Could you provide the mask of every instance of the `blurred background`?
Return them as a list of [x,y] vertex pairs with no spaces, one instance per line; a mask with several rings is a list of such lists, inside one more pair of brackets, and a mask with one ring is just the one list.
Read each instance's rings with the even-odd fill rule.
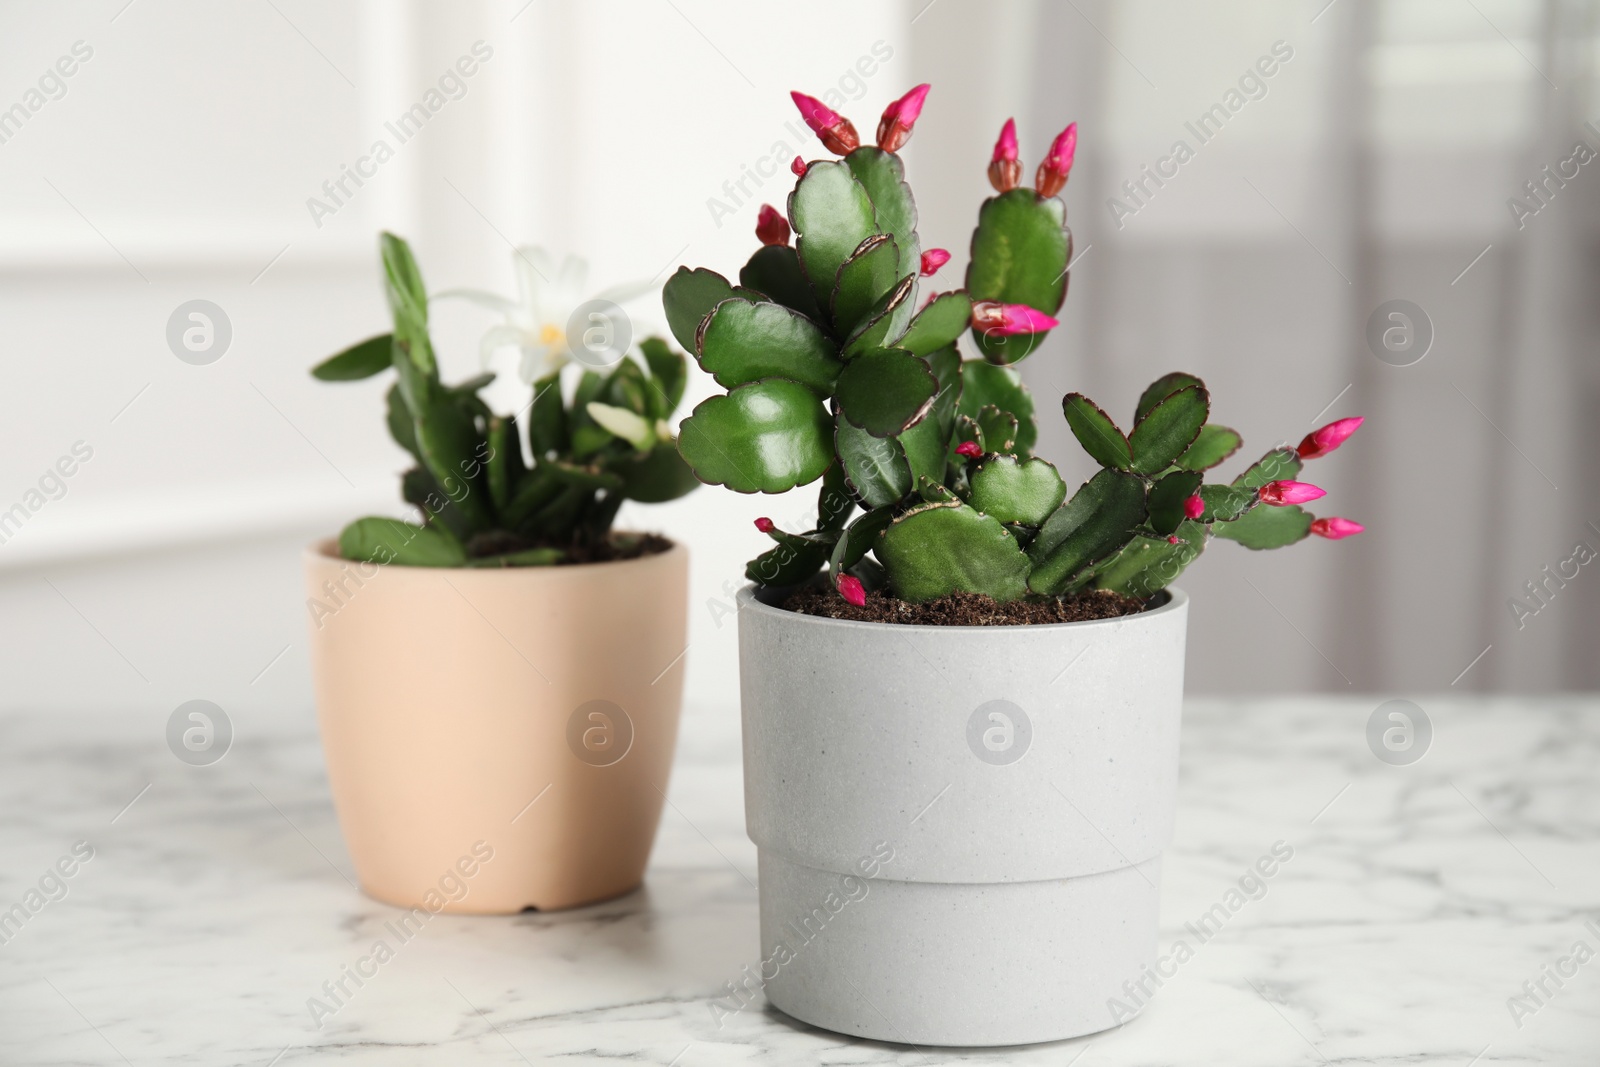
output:
[[[5,5],[0,19],[0,308],[5,439],[0,468],[0,707],[159,713],[201,696],[260,723],[310,720],[301,549],[361,513],[403,514],[378,383],[316,384],[309,365],[387,326],[375,248],[380,227],[409,237],[432,290],[471,286],[513,295],[512,246],[527,243],[589,259],[591,290],[701,264],[733,275],[751,250],[759,205],[785,203],[791,156],[825,154],[797,120],[787,90],[824,95],[868,134],[885,104],[921,80],[934,88],[906,155],[925,243],[955,254],[935,283],[958,286],[992,143],[1007,116],[1018,119],[1026,175],[1067,121],[1079,121],[1078,163],[1065,194],[1077,252],[1062,328],[1022,367],[1041,411],[1042,448],[1074,485],[1091,471],[1058,416],[1061,393],[1080,389],[1125,420],[1143,384],[1174,368],[1204,376],[1216,419],[1242,431],[1250,457],[1339,416],[1366,415],[1363,431],[1307,475],[1330,492],[1318,511],[1364,521],[1364,536],[1259,554],[1218,541],[1181,581],[1191,595],[1190,692],[1329,691],[1383,694],[1580,689],[1600,685],[1600,518],[1595,224],[1600,187],[1595,5],[1564,0],[1398,0],[809,3],[788,8],[706,0],[403,2],[99,0]],[[736,714],[736,621],[730,612],[745,560],[763,547],[754,516],[802,528],[815,490],[772,500],[707,489],[669,506],[625,511],[620,523],[684,539],[694,552],[688,690],[696,713]],[[471,375],[491,314],[462,302],[435,311],[447,379]],[[186,363],[168,339],[175,312],[197,299],[219,308],[211,363]],[[466,56],[478,62],[404,143],[388,128]],[[327,190],[382,139],[393,153],[335,199]],[[665,329],[655,302],[642,300],[635,330]],[[514,381],[490,396],[505,411],[525,402]],[[684,411],[712,389],[698,372]]]

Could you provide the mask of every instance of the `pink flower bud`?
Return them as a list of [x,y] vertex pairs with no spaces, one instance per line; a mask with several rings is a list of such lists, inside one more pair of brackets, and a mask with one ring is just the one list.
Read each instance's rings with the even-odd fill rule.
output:
[[1261,486],[1258,491],[1259,498],[1262,503],[1273,506],[1285,506],[1306,503],[1320,498],[1326,495],[1324,490],[1312,484],[1291,480],[1276,480]]
[[791,96],[807,125],[818,135],[825,147],[838,155],[845,155],[859,146],[859,136],[851,123],[816,98],[797,92],[791,92]]
[[983,452],[982,448],[974,441],[966,441],[958,445],[955,451],[960,455],[971,458],[978,458],[982,456]]
[[894,152],[904,145],[909,138],[914,124],[919,116],[931,85],[925,83],[917,86],[889,105],[883,113],[877,131],[878,146],[885,151]]
[[1060,324],[1054,317],[1023,304],[1004,304],[993,301],[980,301],[972,305],[971,325],[985,336],[1000,337],[1044,332]]
[[1184,501],[1183,510],[1186,518],[1193,520],[1199,518],[1205,510],[1205,504],[1200,494],[1193,494]]
[[755,232],[763,245],[788,245],[791,233],[789,223],[773,206],[763,204],[760,210]]
[[792,161],[790,166],[791,172],[800,177],[804,176],[807,168],[804,160],[802,156],[798,155]]
[[1174,534],[1168,535],[1167,539],[1168,543],[1175,545],[1181,543],[1181,539],[1177,535]]
[[775,527],[773,520],[768,517],[759,517],[754,520],[754,524],[759,531],[763,533],[771,533]]
[[1335,450],[1359,428],[1364,421],[1364,417],[1349,417],[1326,425],[1307,435],[1298,446],[1298,453],[1301,459],[1313,459],[1327,454]]
[[1310,533],[1332,540],[1336,540],[1362,533],[1365,528],[1360,522],[1339,517],[1316,518],[1312,523],[1310,529]]
[[1036,189],[1041,197],[1055,196],[1066,184],[1074,160],[1077,136],[1074,121],[1053,141],[1047,154],[1036,174]]
[[1008,119],[1004,125],[995,146],[988,170],[988,176],[993,187],[999,192],[1004,193],[1016,187],[1021,177],[1021,164],[1018,158],[1018,146],[1016,136],[1014,119]]
[[951,255],[947,250],[940,248],[933,248],[922,253],[920,264],[920,274],[924,277],[930,277],[950,261]]
[[841,595],[847,602],[857,607],[864,607],[866,602],[866,595],[863,585],[856,577],[846,574],[840,576],[838,580],[838,588]]

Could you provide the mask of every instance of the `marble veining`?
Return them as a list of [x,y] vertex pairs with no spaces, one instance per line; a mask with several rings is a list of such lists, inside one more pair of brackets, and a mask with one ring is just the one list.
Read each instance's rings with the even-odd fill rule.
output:
[[[0,1063],[60,1067],[83,1064],[409,1064],[630,1062],[661,1065],[1010,1063],[1067,1065],[1580,1064],[1600,1063],[1600,957],[1554,983],[1580,940],[1600,953],[1600,700],[1589,698],[1420,699],[1435,724],[1431,752],[1409,768],[1383,765],[1366,749],[1365,722],[1378,699],[1191,700],[1186,707],[1177,834],[1163,866],[1161,951],[1188,946],[1132,1023],[1089,1038],[1020,1050],[919,1049],[846,1039],[794,1023],[755,999],[730,1015],[729,985],[758,957],[755,852],[744,836],[735,710],[690,713],[646,887],[621,899],[570,912],[495,918],[435,916],[318,1027],[306,1001],[388,932],[399,911],[359,895],[339,836],[311,720],[238,725],[234,749],[214,767],[186,767],[165,751],[159,722],[100,715],[0,716],[0,912],[46,884],[50,899],[0,946]],[[1266,877],[1248,877],[1272,850],[1293,853]],[[94,856],[56,867],[82,841]]]

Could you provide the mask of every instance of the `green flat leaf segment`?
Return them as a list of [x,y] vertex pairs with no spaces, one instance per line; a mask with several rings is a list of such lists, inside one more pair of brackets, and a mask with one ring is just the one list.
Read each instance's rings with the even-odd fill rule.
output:
[[1169,467],[1194,443],[1209,414],[1209,397],[1203,386],[1187,386],[1169,395],[1154,407],[1135,426],[1128,439],[1133,458],[1132,470],[1147,475],[1157,474]]
[[1055,595],[1069,590],[1080,571],[1120,548],[1133,536],[1133,531],[1146,517],[1146,493],[1143,481],[1133,474],[1105,468],[1083,485],[1070,500],[1047,519],[1027,551],[1035,566],[1028,585],[1034,593]]
[[863,186],[852,176],[849,167],[841,162],[824,161],[811,164],[790,195],[788,205],[790,223],[797,236],[798,256],[819,306],[831,308],[831,294],[840,267],[867,237],[878,231],[872,202]]
[[679,450],[702,482],[725,485],[739,492],[779,493],[820,478],[834,459],[829,440],[833,424],[814,393],[801,384],[783,379],[772,379],[738,386],[727,395],[704,400],[679,429]]
[[915,604],[954,592],[980,593],[1004,602],[1026,596],[1029,560],[1000,521],[964,505],[928,504],[895,520],[881,535],[876,551],[886,568],[894,595]]
[[766,301],[751,302],[741,298],[731,298],[714,306],[701,332],[699,363],[721,385],[728,388],[768,378],[785,378],[807,386],[823,397],[831,393],[843,364],[836,356],[835,346],[815,322],[780,304]]
[[1103,467],[1125,470],[1132,468],[1133,458],[1129,441],[1104,411],[1082,394],[1070,393],[1063,398],[1063,412],[1069,427],[1086,452]]
[[900,349],[881,349],[866,350],[847,363],[839,376],[836,394],[842,415],[853,424],[879,438],[901,434],[928,413],[938,391],[938,381],[924,360]]
[[1018,460],[1015,456],[999,455],[984,460],[972,475],[969,502],[972,507],[1005,523],[1036,525],[1044,522],[1062,503],[1066,495],[1066,487],[1055,467],[1043,459]]

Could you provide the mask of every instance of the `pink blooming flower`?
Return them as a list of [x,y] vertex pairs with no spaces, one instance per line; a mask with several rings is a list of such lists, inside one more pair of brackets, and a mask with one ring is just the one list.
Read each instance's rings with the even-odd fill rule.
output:
[[773,520],[767,517],[759,517],[754,520],[754,524],[759,531],[765,533],[771,533],[775,527]]
[[955,451],[960,455],[971,458],[977,458],[982,456],[983,452],[981,447],[974,441],[966,441],[958,445]]
[[788,245],[791,233],[789,223],[773,206],[763,204],[760,210],[755,233],[764,245]]
[[1167,539],[1168,543],[1175,545],[1181,543],[1181,539],[1177,535],[1173,534],[1174,535],[1168,535]]
[[1336,540],[1362,533],[1365,528],[1360,522],[1339,517],[1316,518],[1312,523],[1310,529],[1310,533],[1332,540]]
[[866,602],[866,596],[864,588],[861,582],[853,576],[846,574],[840,576],[838,580],[838,588],[841,595],[847,602],[857,607],[864,607]]
[[1285,506],[1306,503],[1320,498],[1326,495],[1324,490],[1312,484],[1291,480],[1275,480],[1260,487],[1258,495],[1261,502],[1273,506]]
[[988,169],[988,176],[993,187],[999,192],[1004,193],[1016,187],[1021,177],[1021,164],[1018,158],[1018,148],[1014,119],[1008,119],[1004,125],[995,146]]
[[1184,501],[1183,510],[1186,518],[1193,520],[1199,518],[1205,510],[1205,504],[1200,494],[1193,494]]
[[851,123],[816,98],[799,92],[791,92],[791,97],[798,108],[804,121],[819,137],[828,149],[838,155],[845,155],[859,146],[859,136]]
[[791,172],[797,176],[804,177],[807,168],[806,163],[801,155],[795,156],[790,165]]
[[1318,429],[1307,435],[1298,446],[1298,453],[1301,459],[1311,459],[1320,457],[1334,451],[1360,427],[1364,421],[1364,417],[1350,417],[1333,422]]
[[940,248],[933,248],[922,253],[920,264],[920,274],[924,277],[930,277],[950,261],[951,255],[947,250]]
[[1043,332],[1060,325],[1054,317],[1023,304],[1005,304],[993,301],[981,301],[973,304],[970,324],[985,336],[1000,337]]
[[877,131],[877,143],[885,151],[894,152],[904,145],[909,138],[930,88],[929,84],[925,83],[917,86],[889,105],[883,113]]
[[1036,174],[1036,189],[1041,197],[1055,196],[1066,183],[1074,161],[1077,135],[1074,121],[1053,141],[1047,154]]

